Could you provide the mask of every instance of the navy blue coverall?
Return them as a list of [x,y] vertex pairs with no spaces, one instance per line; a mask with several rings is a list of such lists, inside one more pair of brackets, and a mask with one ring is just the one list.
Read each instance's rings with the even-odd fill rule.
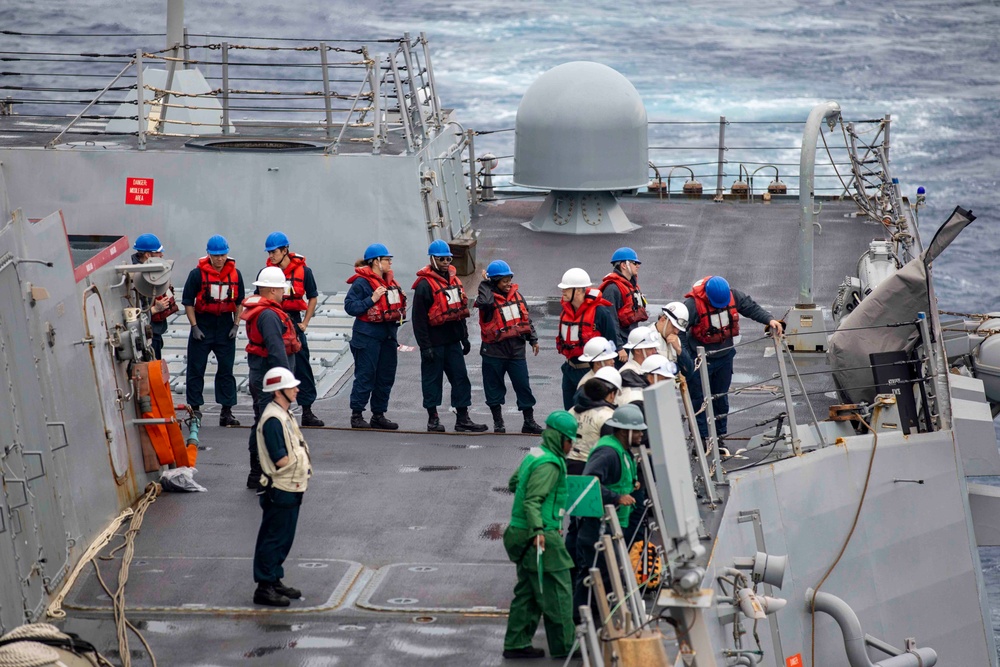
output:
[[351,411],[362,412],[371,400],[372,413],[386,413],[396,374],[398,351],[397,333],[400,326],[399,322],[385,323],[366,322],[357,318],[374,306],[373,289],[367,280],[357,279],[352,283],[344,301],[345,311],[355,318],[350,345],[355,364],[354,381],[350,397]]
[[[481,343],[482,371],[486,405],[491,406],[504,405],[506,393],[504,374],[508,375],[515,393],[517,409],[521,411],[534,407],[536,401],[531,391],[526,356],[526,344],[537,345],[538,339],[533,322],[529,333],[520,337],[509,338],[493,343]],[[480,283],[475,305],[480,311],[480,323],[489,322],[494,316],[496,306],[492,281],[486,279]]]
[[[471,384],[464,359],[463,344],[468,345],[468,332],[466,320],[448,322],[435,326],[430,325],[428,315],[433,299],[433,293],[430,285],[426,279],[420,279],[415,288],[412,311],[412,322],[414,334],[422,353],[421,364],[421,374],[423,405],[425,409],[435,408],[442,404],[444,375],[446,375],[451,386],[451,406],[457,408],[468,408],[471,404]],[[424,356],[424,350],[433,350],[433,358],[428,362]]]
[[261,471],[256,440],[256,426],[264,409],[273,398],[273,393],[263,391],[263,379],[268,370],[280,366],[295,371],[295,356],[288,357],[282,336],[285,330],[284,324],[278,314],[265,308],[257,317],[257,328],[263,339],[263,344],[269,353],[267,358],[252,354],[247,354],[249,370],[249,388],[253,402],[254,421],[251,427],[248,447],[250,455],[250,473],[248,479],[248,486],[255,486]]
[[[233,370],[235,359],[235,339],[229,337],[235,321],[233,312],[214,315],[206,313],[195,313],[196,324],[205,336],[203,340],[197,341],[190,335],[187,348],[186,399],[188,404],[196,408],[203,405],[204,376],[210,352],[214,353],[217,361],[217,371],[215,377],[215,401],[223,407],[231,407],[237,405],[237,388]],[[182,305],[194,307],[196,298],[202,293],[201,272],[197,267],[189,273],[182,292]],[[237,303],[241,303],[246,298],[242,275],[237,269],[238,281]]]
[[[692,360],[697,358],[697,346],[705,346],[707,356],[710,392],[714,397],[712,403],[716,421],[716,429],[719,436],[726,435],[728,426],[729,398],[727,393],[730,389],[733,372],[733,361],[736,352],[732,338],[713,344],[704,344],[696,340],[691,333],[699,319],[694,298],[687,298],[684,303],[689,313],[689,321],[686,334],[679,334],[682,341],[682,346]],[[740,315],[766,325],[774,318],[771,313],[755,302],[752,298],[738,290],[732,289],[736,307]],[[690,371],[685,371],[683,367],[693,407],[697,413],[704,400],[704,392],[699,371],[694,370],[692,365]],[[700,434],[703,441],[708,438],[708,430],[706,412],[702,411],[696,417]]]
[[[254,581],[259,584],[277,584],[284,576],[283,563],[287,557],[294,540],[300,508],[304,494],[300,492],[290,492],[274,488],[268,488],[259,496],[259,503],[263,511],[263,515],[256,542],[253,563]],[[273,417],[264,423],[263,432],[268,454],[273,461],[277,461],[287,455],[283,428],[279,420]]]

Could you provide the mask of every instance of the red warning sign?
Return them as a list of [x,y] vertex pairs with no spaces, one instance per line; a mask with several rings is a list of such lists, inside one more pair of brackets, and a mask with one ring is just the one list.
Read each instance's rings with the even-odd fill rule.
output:
[[126,205],[140,205],[151,206],[153,202],[154,179],[148,178],[140,178],[128,177],[127,182],[125,202]]
[[801,654],[797,654],[786,658],[786,667],[802,667],[803,665]]

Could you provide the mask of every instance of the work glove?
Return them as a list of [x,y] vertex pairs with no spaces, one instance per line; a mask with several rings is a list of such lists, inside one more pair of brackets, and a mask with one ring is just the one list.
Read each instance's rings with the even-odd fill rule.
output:
[[228,335],[229,339],[234,340],[236,339],[238,334],[239,328],[239,322],[237,321],[231,330]]
[[433,362],[434,358],[434,352],[433,348],[421,348],[420,352],[422,361],[429,363]]
[[201,341],[205,339],[205,335],[196,324],[191,329],[191,337],[196,341]]
[[463,352],[463,355],[468,355],[471,350],[471,346],[470,342],[468,338],[462,339],[461,343]]

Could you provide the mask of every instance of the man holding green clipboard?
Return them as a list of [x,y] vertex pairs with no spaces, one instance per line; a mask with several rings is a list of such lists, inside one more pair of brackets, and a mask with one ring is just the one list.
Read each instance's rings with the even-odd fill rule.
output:
[[570,573],[573,563],[560,532],[567,503],[567,479],[565,458],[577,436],[577,420],[567,411],[555,411],[548,416],[540,445],[531,449],[509,481],[509,488],[515,494],[510,523],[502,538],[510,560],[516,564],[517,581],[510,610],[503,654],[504,659],[544,658],[545,652],[530,645],[537,629],[539,618],[543,617],[551,657],[562,658],[568,655],[574,642],[575,632],[572,616],[573,591]]

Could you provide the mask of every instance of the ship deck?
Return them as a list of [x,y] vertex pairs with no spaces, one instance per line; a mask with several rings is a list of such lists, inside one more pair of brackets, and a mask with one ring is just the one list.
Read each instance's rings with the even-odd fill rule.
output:
[[[419,359],[409,327],[403,327],[399,368],[388,415],[401,424],[401,432],[359,432],[348,429],[350,378],[313,406],[329,427],[307,431],[316,471],[302,508],[296,541],[286,568],[285,582],[305,590],[305,599],[282,612],[252,606],[251,558],[260,515],[254,494],[245,488],[247,428],[223,429],[214,426],[216,413],[206,410],[197,480],[209,490],[202,494],[165,494],[151,506],[137,540],[126,596],[130,618],[143,631],[162,665],[235,665],[255,660],[268,665],[502,665],[502,642],[514,578],[500,541],[510,511],[505,482],[535,438],[529,436],[426,434],[419,387]],[[520,225],[531,218],[541,199],[526,196],[482,205],[474,225],[479,231],[478,266],[500,257],[510,263],[536,318],[543,351],[528,360],[539,418],[561,406],[559,358],[554,349],[559,277],[570,266],[582,266],[599,279],[615,247],[632,245],[643,261],[640,282],[651,303],[659,306],[682,296],[694,279],[718,272],[780,317],[797,297],[798,200],[780,199],[767,203],[634,199],[622,202],[626,214],[643,228],[625,236],[570,237],[532,233]],[[778,381],[767,381],[777,369],[773,351],[760,326],[748,322],[736,363],[734,386],[764,382],[764,386],[732,397],[731,446],[755,432],[751,425],[783,411]],[[816,301],[828,308],[839,285],[880,228],[853,216],[854,203],[824,201],[821,234],[816,237]],[[66,603],[71,615],[65,626],[95,642],[110,658],[117,653],[109,600],[90,573],[75,586]],[[823,359],[796,357],[818,417],[824,418],[827,404],[837,402]],[[483,398],[477,345],[466,359],[473,385],[473,417],[489,422]],[[517,430],[521,422],[511,400],[506,409],[508,430]],[[251,421],[248,397],[242,397],[236,416],[246,425]],[[797,421],[808,422],[808,409],[799,398]],[[705,511],[709,531],[722,511]],[[732,468],[754,462],[737,458],[726,465]],[[454,421],[442,410],[443,421],[450,431]],[[535,645],[546,646],[540,629]]]

